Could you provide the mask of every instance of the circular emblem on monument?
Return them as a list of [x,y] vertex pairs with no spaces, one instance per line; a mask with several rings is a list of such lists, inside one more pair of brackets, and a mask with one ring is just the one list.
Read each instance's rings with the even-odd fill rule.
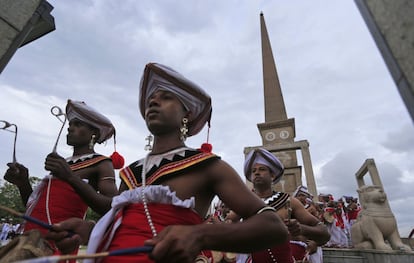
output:
[[290,135],[288,131],[286,130],[281,130],[279,135],[281,139],[287,139],[289,136]]
[[265,139],[268,141],[272,141],[276,139],[276,134],[273,132],[267,132],[265,135]]

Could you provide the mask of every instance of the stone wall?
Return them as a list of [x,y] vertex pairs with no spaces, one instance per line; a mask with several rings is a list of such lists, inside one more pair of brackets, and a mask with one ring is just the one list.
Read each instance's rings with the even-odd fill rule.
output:
[[1,73],[18,48],[42,36],[55,29],[54,20],[50,13],[53,7],[44,0],[0,0],[0,73]]
[[400,94],[413,120],[414,120],[414,24],[414,1],[410,0],[355,0],[356,3],[373,37],[396,84]]
[[399,263],[410,263],[414,262],[414,253],[412,252],[385,251],[373,250],[342,249],[324,248],[323,251],[323,255],[324,263],[388,263],[392,262]]

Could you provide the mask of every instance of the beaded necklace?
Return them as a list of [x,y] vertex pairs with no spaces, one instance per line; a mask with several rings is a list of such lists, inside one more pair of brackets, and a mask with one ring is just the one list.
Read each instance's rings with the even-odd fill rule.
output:
[[[262,198],[261,199],[268,205],[269,205],[271,201],[275,198],[278,198],[281,192],[278,192],[272,191],[272,195],[270,197]],[[277,261],[275,257],[270,248],[268,248],[267,251],[270,257],[272,262],[277,263]]]
[[142,182],[141,197],[146,217],[152,233],[153,237],[157,237],[157,232],[153,223],[152,218],[150,212],[148,208],[148,203],[147,199],[145,195],[146,183],[146,173],[148,162],[152,161],[154,164],[154,161],[158,163],[158,166],[162,159],[163,158],[171,158],[178,152],[182,151],[183,149],[188,147],[179,147],[179,148],[171,150],[166,153],[151,156],[150,153],[144,158],[142,166],[141,179]]
[[143,204],[146,217],[152,233],[154,238],[155,237],[157,236],[157,232],[153,223],[148,207],[148,203],[147,199],[145,195],[146,183],[146,170],[147,160],[149,159],[149,155],[147,155],[143,161],[141,177],[142,182],[141,197]]
[[[141,178],[142,183],[141,196],[142,202],[144,207],[144,211],[153,236],[153,237],[157,237],[157,232],[153,223],[148,206],[148,202],[144,192],[145,192],[146,186],[146,170],[147,162],[150,157],[149,153],[143,161],[142,167]],[[195,261],[197,263],[208,263],[209,261],[207,257],[202,253],[201,255],[198,255]]]

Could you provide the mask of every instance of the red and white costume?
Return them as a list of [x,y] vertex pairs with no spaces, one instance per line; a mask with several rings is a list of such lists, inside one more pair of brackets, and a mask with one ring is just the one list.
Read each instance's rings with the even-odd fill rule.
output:
[[[87,252],[91,253],[143,246],[144,241],[153,237],[152,233],[143,205],[142,194],[144,193],[150,215],[156,232],[160,232],[165,227],[169,225],[191,225],[203,223],[203,218],[194,210],[195,204],[195,197],[181,201],[168,186],[157,185],[159,180],[172,176],[178,176],[177,171],[182,172],[187,169],[192,169],[198,165],[220,158],[214,154],[184,147],[159,155],[152,156],[147,162],[148,171],[146,175],[147,186],[142,187],[141,176],[143,164],[143,160],[138,161],[120,171],[121,179],[128,185],[130,189],[113,198],[111,210],[98,221],[91,234]],[[145,254],[135,254],[127,256],[105,257],[101,262],[154,262]],[[203,256],[212,254],[206,251]],[[94,262],[90,260],[85,262]]]
[[[44,177],[37,187],[34,190],[29,198],[27,205],[26,215],[30,216],[44,222],[51,224],[59,223],[60,222],[73,217],[84,218],[88,207],[87,205],[70,185],[67,183],[50,175]],[[83,169],[97,164],[103,161],[112,161],[108,157],[98,154],[88,154],[74,159],[69,157],[67,161],[72,171]],[[24,232],[34,229],[38,229],[43,234],[47,233],[48,230],[30,222],[26,222],[24,226]],[[60,254],[58,250],[56,250],[56,255]],[[53,242],[49,241],[53,247],[54,247]],[[76,250],[73,254],[77,254]]]

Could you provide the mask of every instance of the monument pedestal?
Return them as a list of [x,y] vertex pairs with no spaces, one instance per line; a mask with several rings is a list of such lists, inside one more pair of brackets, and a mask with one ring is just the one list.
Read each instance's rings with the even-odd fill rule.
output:
[[410,263],[414,262],[414,252],[408,252],[399,251],[391,250],[393,251],[370,250],[347,249],[341,248],[342,249],[328,248],[323,248],[323,262],[326,263],[388,263],[392,262],[405,263]]

